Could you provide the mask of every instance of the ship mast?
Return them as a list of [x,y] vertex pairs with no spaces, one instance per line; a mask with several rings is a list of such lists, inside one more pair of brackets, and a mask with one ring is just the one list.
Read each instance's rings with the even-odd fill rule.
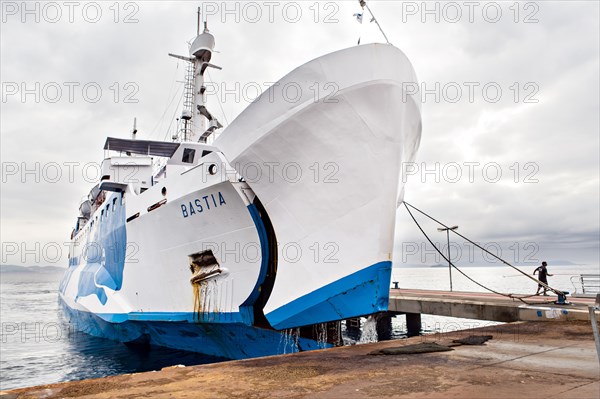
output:
[[209,32],[207,25],[207,21],[204,21],[204,28],[202,33],[200,33],[200,25],[201,21],[200,12],[198,8],[198,14],[197,35],[190,46],[189,53],[189,57],[169,53],[169,56],[189,62],[187,70],[184,91],[184,103],[181,118],[183,121],[182,137],[179,138],[183,141],[202,142],[206,142],[207,138],[216,130],[222,127],[218,120],[206,109],[206,88],[204,84],[205,80],[204,76],[207,68],[222,69],[210,63],[210,61],[215,44],[214,36]]

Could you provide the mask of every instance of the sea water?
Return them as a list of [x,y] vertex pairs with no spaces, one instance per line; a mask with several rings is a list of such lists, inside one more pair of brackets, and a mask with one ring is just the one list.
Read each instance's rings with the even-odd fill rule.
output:
[[91,336],[76,330],[63,318],[58,299],[58,287],[62,274],[16,273],[2,273],[0,281],[1,324],[0,355],[0,390],[74,380],[103,377],[110,375],[156,370],[176,364],[190,365],[216,362],[223,360],[199,354],[157,347],[129,347],[117,342]]

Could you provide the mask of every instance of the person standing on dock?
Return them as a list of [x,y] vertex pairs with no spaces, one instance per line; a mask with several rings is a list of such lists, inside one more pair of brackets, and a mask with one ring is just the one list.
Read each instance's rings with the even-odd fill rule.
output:
[[[543,296],[547,296],[548,285],[547,276],[552,276],[552,274],[549,274],[546,267],[547,266],[547,262],[543,261],[541,266],[538,267],[534,270],[533,275],[534,275],[539,272],[538,277],[540,283],[538,283],[538,287],[535,295],[539,295],[541,289],[543,288]],[[544,282],[544,285],[540,284]]]

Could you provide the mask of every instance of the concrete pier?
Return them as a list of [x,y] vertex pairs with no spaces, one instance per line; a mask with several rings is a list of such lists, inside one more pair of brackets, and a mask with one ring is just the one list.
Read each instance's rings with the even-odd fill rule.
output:
[[[99,379],[56,384],[4,392],[0,398],[130,398],[145,397],[168,398],[328,398],[503,398],[561,398],[598,399],[600,392],[600,368],[594,345],[591,324],[583,321],[559,322],[554,323],[540,322],[514,323],[456,332],[295,354],[188,367],[170,367],[161,371],[117,376]],[[492,339],[482,346],[472,345],[454,346],[451,351],[421,354],[383,355],[369,355],[374,351],[425,342],[436,342],[443,345],[452,345],[453,340],[463,338],[473,334],[491,335]]]
[[[528,321],[543,321],[590,320],[588,307],[594,305],[594,298],[575,298],[569,297],[570,304],[561,305],[555,304],[557,296],[534,296],[527,298],[522,301],[491,293],[458,292],[406,289],[392,289],[390,293],[389,308],[390,312],[413,314],[429,314],[433,315],[503,322]],[[407,315],[407,325],[410,319]],[[416,319],[412,319],[416,326]]]
[[407,334],[409,337],[414,336],[420,335],[422,327],[421,318],[421,313],[406,313],[405,317],[406,317]]
[[392,339],[392,318],[394,315],[386,313],[382,313],[377,316],[376,321],[376,330],[379,341],[383,341]]

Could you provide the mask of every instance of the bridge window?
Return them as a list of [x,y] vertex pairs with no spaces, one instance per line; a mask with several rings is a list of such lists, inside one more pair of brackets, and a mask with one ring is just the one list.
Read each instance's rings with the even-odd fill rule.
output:
[[182,161],[182,162],[187,163],[193,163],[194,161],[195,153],[195,149],[188,148],[184,148],[183,152]]

